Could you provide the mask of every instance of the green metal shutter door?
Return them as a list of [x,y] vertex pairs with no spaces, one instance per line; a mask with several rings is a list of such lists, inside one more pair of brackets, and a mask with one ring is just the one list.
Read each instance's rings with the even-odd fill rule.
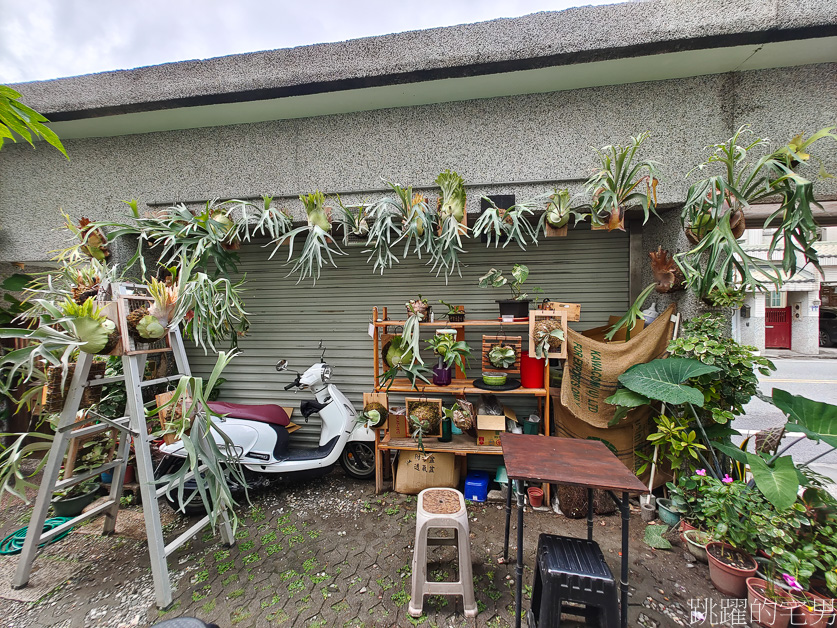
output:
[[[251,244],[242,246],[240,270],[248,276],[244,300],[252,322],[250,333],[238,343],[242,353],[225,369],[221,400],[240,403],[272,403],[297,407],[310,393],[283,392],[282,387],[291,381],[292,374],[275,372],[274,365],[280,357],[288,360],[291,368],[302,371],[319,359],[317,344],[321,338],[327,347],[326,361],[334,367],[333,381],[360,409],[363,392],[372,391],[372,339],[366,334],[373,306],[388,306],[390,319],[404,320],[406,301],[420,294],[433,304],[436,316],[447,310],[437,300],[465,305],[467,319],[490,319],[499,316],[495,299],[509,297],[509,289],[479,289],[477,279],[492,266],[509,273],[514,262],[526,264],[531,270],[524,288],[531,297],[536,286],[551,300],[581,303],[581,321],[571,326],[581,330],[607,323],[608,315],[624,313],[629,304],[629,250],[627,233],[572,229],[567,237],[545,239],[525,252],[513,244],[497,249],[470,242],[461,277],[452,277],[446,285],[443,277],[434,277],[422,260],[410,260],[375,276],[360,247],[349,247],[348,255],[337,258],[338,268],[325,267],[315,287],[310,280],[297,284],[294,277],[286,277],[289,268],[281,264],[287,247],[283,247],[271,261],[267,259],[273,247]],[[306,425],[297,411],[293,418],[304,427],[293,435],[298,446],[315,446],[319,432],[319,420],[315,415]],[[193,374],[207,376],[215,362],[215,355],[206,355],[187,341]],[[478,377],[480,370],[478,355],[482,334],[495,334],[497,327],[469,331],[466,336],[474,354],[468,376]],[[534,398],[515,398],[515,411],[525,416],[535,408]],[[524,328],[509,328],[510,335],[522,335],[527,343]],[[430,352],[423,355],[427,365],[435,364]],[[402,397],[393,395],[393,401],[401,401]]]

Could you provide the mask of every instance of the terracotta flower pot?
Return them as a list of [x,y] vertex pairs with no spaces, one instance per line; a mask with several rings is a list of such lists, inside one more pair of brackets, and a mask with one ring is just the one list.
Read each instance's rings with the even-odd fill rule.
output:
[[763,579],[750,577],[746,579],[747,595],[751,619],[760,625],[769,628],[786,628],[789,624],[793,613],[798,604],[794,599],[781,588],[774,587],[772,600],[767,594],[769,583]]
[[684,519],[681,519],[680,524],[680,528],[679,528],[681,533],[690,530],[697,530],[697,527],[693,525]]
[[[738,598],[744,598],[747,592],[746,580],[754,575],[757,569],[757,563],[752,557],[740,551],[725,543],[715,541],[710,543],[706,547],[711,581],[718,591],[728,596]],[[736,564],[732,564],[729,557],[731,552]],[[722,551],[724,555],[723,561],[721,557]]]
[[804,626],[818,628],[824,628],[829,625],[831,619],[835,613],[835,604],[833,600],[824,598],[816,594],[809,592],[801,592],[795,595],[804,597],[807,601],[798,603],[793,612],[791,625],[796,626]]
[[535,487],[528,487],[527,492],[529,497],[530,505],[534,508],[540,507],[542,505],[543,495],[543,490],[539,488]]

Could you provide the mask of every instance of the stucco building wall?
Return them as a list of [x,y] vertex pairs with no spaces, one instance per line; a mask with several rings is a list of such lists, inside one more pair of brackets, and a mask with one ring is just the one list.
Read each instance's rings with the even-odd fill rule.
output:
[[[755,130],[782,143],[800,131],[813,131],[837,120],[837,63],[806,66],[411,107],[270,122],[102,138],[67,140],[70,162],[53,149],[7,144],[0,153],[0,261],[46,260],[49,251],[61,246],[59,207],[73,215],[112,220],[124,215],[122,200],[136,198],[147,204],[275,194],[299,218],[303,211],[295,195],[312,191],[368,190],[382,188],[381,176],[405,184],[431,186],[436,175],[447,167],[458,171],[469,182],[487,184],[468,193],[469,212],[479,210],[479,193],[518,193],[520,198],[559,186],[578,190],[597,162],[591,148],[614,142],[626,142],[630,136],[648,130],[652,132],[642,154],[660,161],[663,181],[658,189],[660,203],[675,205],[683,199],[689,183],[684,175],[706,157],[705,145],[725,140],[740,124],[751,123]],[[643,257],[659,244],[679,250],[684,246],[675,212],[667,212],[665,225],[652,218],[643,235]],[[819,196],[837,197],[837,181],[818,188]],[[837,167],[837,155],[833,151],[825,166]],[[374,199],[376,192],[356,196]]]

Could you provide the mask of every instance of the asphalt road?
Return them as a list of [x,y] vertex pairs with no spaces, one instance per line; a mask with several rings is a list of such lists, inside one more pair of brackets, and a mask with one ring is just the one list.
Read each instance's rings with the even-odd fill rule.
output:
[[[769,377],[761,377],[760,389],[766,395],[770,396],[774,388],[782,389],[795,395],[801,395],[811,399],[837,405],[837,360],[827,359],[803,359],[771,358],[778,369]],[[781,410],[754,397],[745,408],[745,414],[734,421],[733,427],[743,433],[747,431],[756,431],[771,427],[782,425],[787,421]],[[832,448],[823,443],[817,444],[806,438],[787,451],[799,465]],[[817,460],[816,470],[837,480],[837,450]],[[794,436],[786,436],[781,446],[787,445]]]

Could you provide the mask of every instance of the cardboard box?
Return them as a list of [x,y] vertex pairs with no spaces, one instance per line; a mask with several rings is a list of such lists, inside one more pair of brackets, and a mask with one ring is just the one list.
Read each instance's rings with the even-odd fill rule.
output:
[[477,431],[477,445],[500,446],[500,437],[506,430],[506,419],[509,418],[517,423],[517,418],[515,412],[510,408],[503,406],[504,415],[477,415],[476,423]]
[[[552,402],[557,436],[562,437],[598,440],[604,443],[628,469],[634,472],[644,464],[645,460],[636,455],[639,452],[645,455],[653,454],[652,444],[646,439],[654,428],[649,407],[635,409],[628,417],[634,419],[627,424],[612,428],[601,428],[595,427],[574,416],[567,408],[560,403],[560,397],[554,396]],[[655,477],[655,485],[659,486],[669,479],[666,470],[658,468]],[[650,477],[650,463],[645,472],[640,476],[640,480],[647,484]]]
[[408,494],[417,494],[426,488],[438,487],[455,488],[459,485],[459,474],[455,454],[447,452],[435,452],[424,455],[420,452],[400,451],[397,461],[394,465],[394,478],[393,487],[396,492]]

